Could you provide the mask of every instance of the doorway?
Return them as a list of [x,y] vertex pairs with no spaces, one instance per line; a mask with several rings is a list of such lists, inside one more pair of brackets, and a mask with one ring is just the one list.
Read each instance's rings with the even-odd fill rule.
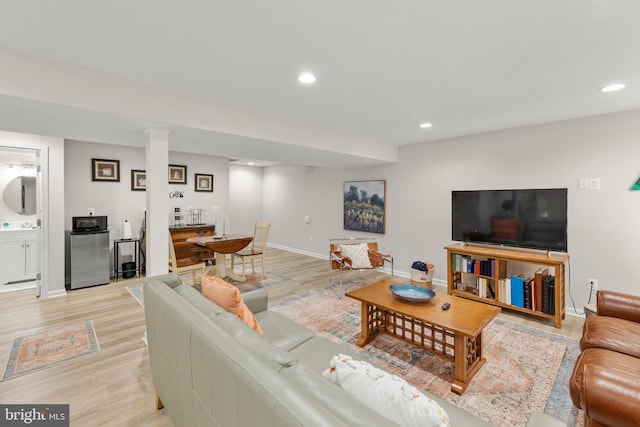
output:
[[41,289],[42,241],[42,205],[41,150],[37,149],[5,146],[0,146],[0,256],[3,260],[0,270],[0,292],[8,292],[29,289],[33,289],[36,296],[40,296]]

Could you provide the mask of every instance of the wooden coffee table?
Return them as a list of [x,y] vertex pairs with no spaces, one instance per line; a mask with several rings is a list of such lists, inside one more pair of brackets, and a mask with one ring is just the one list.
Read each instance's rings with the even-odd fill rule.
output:
[[[360,346],[366,345],[380,332],[394,336],[454,362],[455,366],[455,378],[450,390],[461,395],[465,390],[470,380],[486,361],[482,356],[482,330],[500,313],[500,308],[470,300],[439,293],[430,301],[421,303],[411,303],[402,301],[393,296],[389,288],[395,281],[381,280],[364,287],[347,292],[346,296],[359,300],[362,304],[361,337],[356,344]],[[440,308],[446,302],[450,303],[450,308],[445,311]]]

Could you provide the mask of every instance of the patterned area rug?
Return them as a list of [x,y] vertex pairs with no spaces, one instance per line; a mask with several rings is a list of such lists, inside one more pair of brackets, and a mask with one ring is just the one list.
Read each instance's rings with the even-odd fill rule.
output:
[[570,425],[576,425],[578,413],[573,407],[568,392],[568,379],[579,351],[578,341],[496,318],[483,332],[484,355],[488,361],[475,376],[462,397],[451,392],[450,387],[454,377],[454,364],[395,338],[381,334],[363,348],[354,345],[360,334],[360,302],[347,297],[337,298],[332,289],[326,288],[295,296],[270,304],[270,308],[299,322],[320,335],[343,345],[351,351],[359,353],[373,365],[404,378],[408,381],[478,416],[496,426],[524,426],[532,412],[545,412]]
[[2,379],[3,381],[50,367],[55,365],[100,351],[92,320],[72,324],[52,329],[39,333],[16,338],[13,343],[11,351]]
[[[266,271],[265,276],[267,277],[263,277],[259,269],[257,274],[246,274],[246,281],[238,281],[228,278],[224,279],[230,283],[237,287],[241,292],[245,292],[257,289],[260,289],[279,284],[284,283],[290,280],[288,277],[274,272]],[[239,275],[241,270],[236,269],[236,271]]]

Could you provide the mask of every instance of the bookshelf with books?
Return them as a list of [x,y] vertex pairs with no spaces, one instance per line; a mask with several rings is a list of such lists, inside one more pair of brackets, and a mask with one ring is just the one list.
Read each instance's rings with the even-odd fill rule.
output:
[[559,254],[549,254],[541,252],[495,247],[455,244],[444,247],[447,251],[448,293],[454,295],[552,320],[557,328],[561,328],[562,320],[565,316],[564,284],[566,256]]

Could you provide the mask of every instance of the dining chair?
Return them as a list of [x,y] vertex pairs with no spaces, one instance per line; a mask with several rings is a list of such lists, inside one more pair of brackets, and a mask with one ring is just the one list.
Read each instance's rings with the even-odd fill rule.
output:
[[197,260],[181,259],[179,264],[177,260],[176,252],[171,232],[169,232],[169,271],[179,275],[184,272],[191,271],[194,284],[196,280],[196,274],[199,269],[200,274],[204,274],[206,270],[206,262],[199,258]]
[[267,240],[270,227],[270,222],[257,221],[255,225],[254,232],[254,236],[250,246],[240,251],[231,254],[231,268],[233,272],[235,260],[237,257],[242,263],[242,276],[245,276],[245,265],[247,261],[251,262],[252,271],[255,275],[255,269],[254,260],[259,258],[261,262],[262,276],[265,277],[264,256],[266,249]]

